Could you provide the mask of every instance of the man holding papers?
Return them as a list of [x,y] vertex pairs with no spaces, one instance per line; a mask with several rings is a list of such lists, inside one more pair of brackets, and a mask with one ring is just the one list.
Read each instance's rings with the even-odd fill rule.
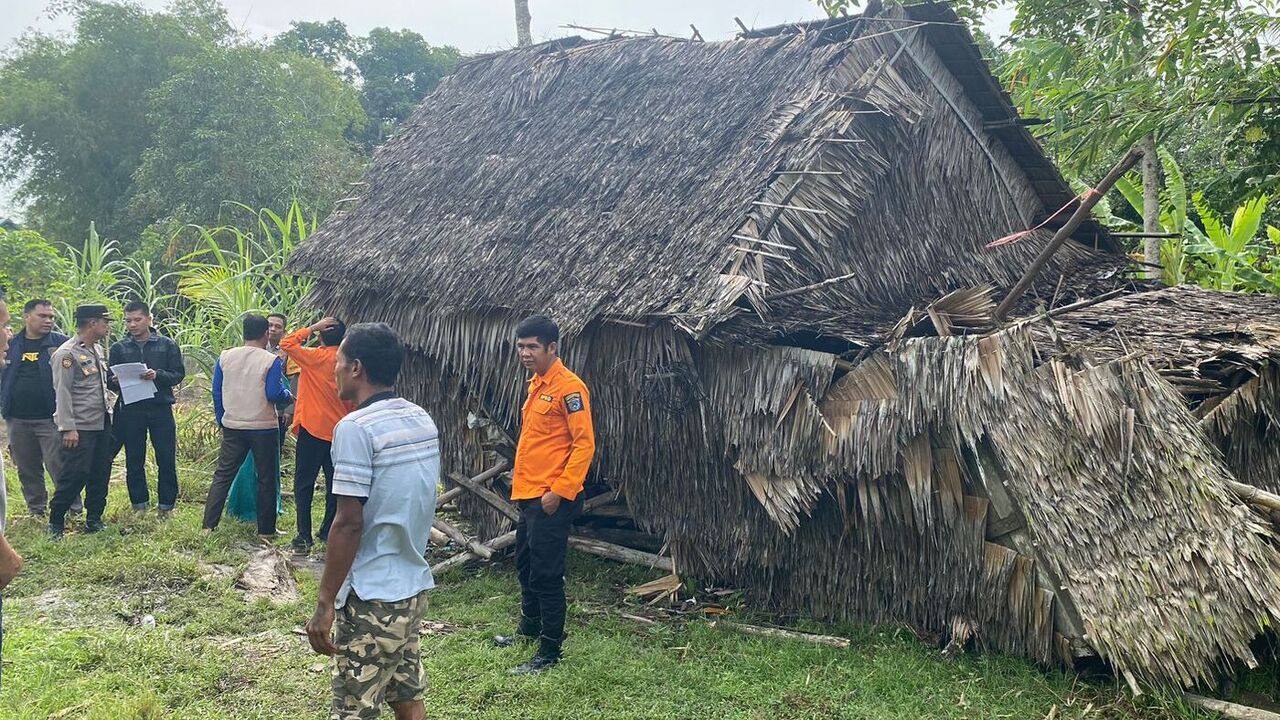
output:
[[184,362],[179,346],[171,339],[154,332],[149,308],[144,302],[131,302],[124,308],[124,321],[128,335],[109,349],[109,362],[111,369],[107,386],[121,395],[116,405],[115,428],[118,443],[122,444],[126,455],[126,484],[134,510],[145,512],[151,502],[145,466],[148,434],[155,454],[158,471],[158,513],[163,518],[170,515],[176,503],[178,488],[176,465],[176,426],[173,413],[174,390],[185,378]]

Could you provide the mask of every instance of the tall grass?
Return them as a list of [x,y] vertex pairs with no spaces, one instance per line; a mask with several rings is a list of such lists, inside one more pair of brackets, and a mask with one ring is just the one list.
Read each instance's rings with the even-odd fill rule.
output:
[[[285,272],[285,265],[292,251],[313,232],[318,221],[294,201],[281,213],[266,208],[257,210],[236,202],[230,205],[244,214],[241,225],[184,226],[171,239],[172,245],[182,240],[196,249],[177,259],[173,268],[162,272],[149,261],[123,257],[116,242],[100,237],[92,223],[82,247],[57,249],[42,238],[23,236],[25,256],[7,262],[0,256],[0,279],[13,283],[25,295],[50,297],[63,330],[70,330],[75,306],[97,302],[108,306],[113,317],[120,318],[123,306],[134,300],[149,304],[157,329],[179,343],[187,360],[188,378],[180,390],[179,431],[184,460],[198,467],[207,466],[216,454],[218,436],[208,404],[210,370],[220,351],[241,343],[241,322],[246,313],[284,313],[294,326],[311,321],[313,313],[305,313],[301,304],[312,282]],[[26,260],[26,255],[58,261],[56,268]],[[123,323],[116,323],[114,333],[123,334]]]
[[[160,270],[149,261],[123,257],[116,242],[100,237],[92,223],[82,246],[57,249],[42,239],[35,245],[56,255],[59,265],[57,269],[20,267],[25,294],[48,296],[53,303],[62,329],[71,329],[74,307],[85,303],[107,304],[113,317],[119,318],[124,305],[135,300],[149,304],[158,329],[180,343],[194,370],[208,371],[220,350],[240,343],[240,322],[247,313],[283,313],[295,324],[311,319],[302,314],[301,301],[310,289],[310,281],[285,273],[284,267],[292,250],[316,228],[316,218],[307,215],[295,200],[282,214],[270,209],[254,210],[242,204],[231,204],[246,215],[244,225],[203,226],[187,225],[174,234],[173,243],[183,234],[196,249],[177,259],[172,269]],[[122,325],[116,324],[115,333],[123,332]]]

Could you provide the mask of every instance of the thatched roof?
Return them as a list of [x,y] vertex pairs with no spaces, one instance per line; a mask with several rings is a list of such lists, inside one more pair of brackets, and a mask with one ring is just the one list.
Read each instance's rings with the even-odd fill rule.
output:
[[1123,296],[1055,318],[1051,323],[1036,324],[1038,346],[1045,355],[1073,354],[1087,361],[1099,362],[1133,354],[1142,356],[1187,397],[1194,408],[1207,400],[1210,408],[1233,390],[1257,375],[1264,364],[1280,362],[1280,298],[1270,295],[1233,293],[1209,290],[1191,284]]
[[[362,201],[325,224],[295,255],[291,267],[351,293],[368,292],[430,305],[437,314],[496,309],[549,310],[572,331],[598,318],[669,319],[701,335],[739,315],[734,332],[777,336],[804,329],[855,341],[880,323],[896,320],[908,306],[964,285],[1009,286],[1051,231],[995,251],[982,249],[990,239],[1030,226],[1061,206],[1072,194],[1025,129],[951,10],[942,4],[889,9],[882,16],[776,29],[725,42],[699,43],[653,36],[591,41],[569,38],[471,60],[445,81],[376,157]],[[1110,245],[1096,225],[1087,224],[1044,276],[1050,290],[1066,271],[1082,294],[1117,264],[1085,247]],[[772,300],[768,296],[851,274],[839,284]]]

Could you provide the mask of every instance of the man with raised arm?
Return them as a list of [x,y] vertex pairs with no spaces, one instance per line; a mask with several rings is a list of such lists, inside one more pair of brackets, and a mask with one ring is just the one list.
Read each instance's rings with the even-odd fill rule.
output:
[[[335,318],[327,317],[312,325],[292,332],[280,341],[280,350],[300,369],[292,425],[296,438],[294,492],[297,521],[297,533],[292,543],[293,549],[301,553],[309,552],[313,544],[311,511],[317,476],[323,469],[325,481],[324,511],[318,534],[321,541],[326,541],[336,509],[332,488],[334,468],[331,459],[331,445],[335,426],[352,408],[339,397],[335,378],[336,354],[346,330],[345,323]],[[313,336],[319,337],[319,345],[311,348],[306,342]]]

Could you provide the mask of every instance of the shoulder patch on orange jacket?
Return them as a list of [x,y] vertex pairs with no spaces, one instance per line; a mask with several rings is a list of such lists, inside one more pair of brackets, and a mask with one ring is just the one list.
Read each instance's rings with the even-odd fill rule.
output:
[[579,392],[575,392],[566,395],[564,399],[567,411],[572,414],[584,410],[584,404],[582,394]]

